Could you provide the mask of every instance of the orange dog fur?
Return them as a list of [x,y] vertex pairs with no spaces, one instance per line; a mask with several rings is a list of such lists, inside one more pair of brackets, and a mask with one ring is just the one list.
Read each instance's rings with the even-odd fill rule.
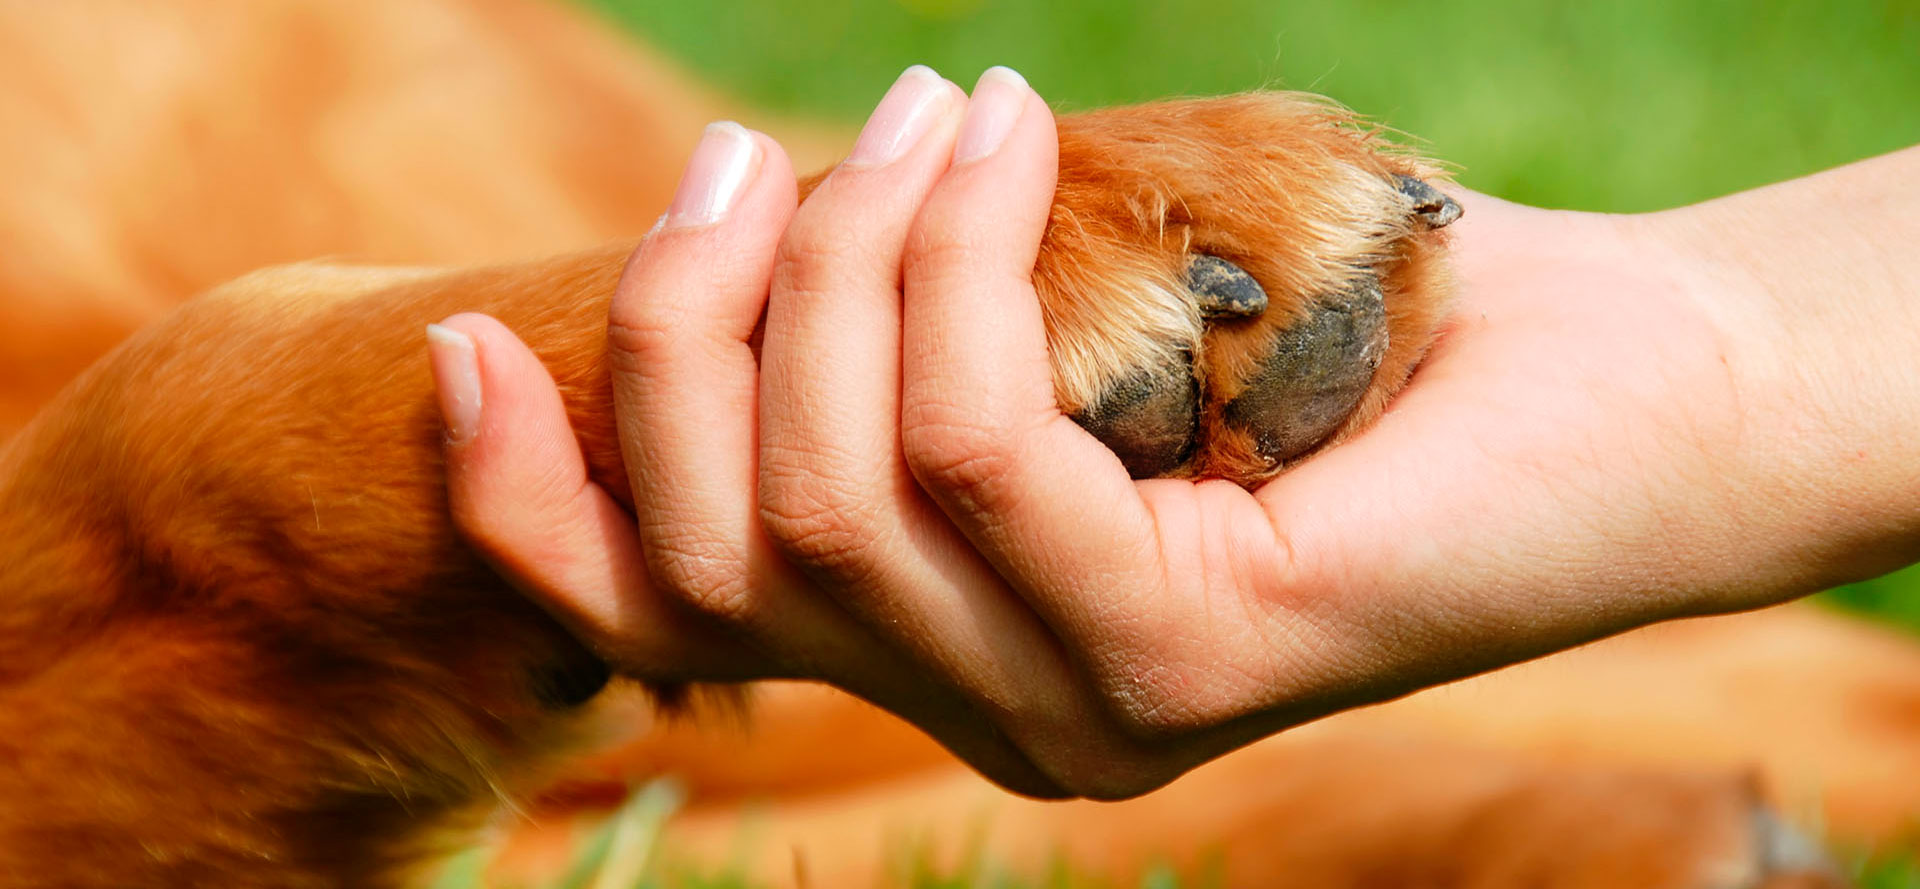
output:
[[[246,278],[131,344],[65,396],[0,456],[0,596],[0,885],[368,885],[435,838],[417,827],[459,823],[561,746],[572,718],[532,694],[579,663],[573,642],[478,568],[437,517],[437,448],[417,325],[457,310],[493,309],[555,359],[591,355],[589,310],[556,302],[571,288],[603,292],[623,251],[612,247],[547,265],[431,275],[307,265]],[[49,392],[114,342],[192,292],[256,266],[317,255],[447,263],[544,252],[646,227],[699,123],[721,107],[661,67],[560,9],[512,0],[222,4],[180,0],[130,7],[77,2],[0,6],[0,57],[14,74],[0,88],[0,174],[7,178],[0,222],[12,245],[0,263],[0,435],[43,404]],[[1862,645],[1863,631],[1836,627],[1781,658],[1714,660],[1817,622],[1790,611],[1770,623],[1720,618],[1721,634],[1686,637],[1667,661],[1615,642],[1597,650],[1596,687],[1550,678],[1519,703],[1466,691],[1449,719],[1401,704],[1353,716],[1387,733],[1717,770],[1764,753],[1769,783],[1825,795],[1824,776],[1845,775],[1841,808],[1821,807],[1853,836],[1887,838],[1916,807],[1911,718],[1919,698],[1898,642]],[[1644,691],[1690,668],[1725,696],[1805,689],[1799,707],[1702,721],[1700,706],[1664,711]],[[745,770],[753,751],[710,744],[657,761],[663,769]],[[1388,791],[1366,773],[1328,766],[1322,802]],[[1264,782],[1276,760],[1249,754],[1209,768],[1239,790]],[[1080,849],[1131,835],[1049,806]],[[1409,809],[1440,819],[1473,812],[1459,798],[1404,787]],[[1168,814],[1171,832],[1194,801],[1174,793],[1127,804]],[[1587,720],[1537,706],[1570,688],[1601,715]],[[835,757],[829,749],[767,768],[803,781]],[[371,374],[341,393],[324,378],[275,377],[333,367]],[[360,338],[337,332],[388,312],[420,314]],[[1521,808],[1482,826],[1521,837],[1536,811]],[[341,137],[298,145],[280,136],[326,120]],[[1497,872],[1498,846],[1451,850]],[[1644,746],[1674,743],[1695,754],[1651,758]],[[553,296],[551,306],[505,306],[529,292]],[[612,448],[589,435],[603,478]],[[384,289],[401,303],[372,309],[366,299]],[[1375,832],[1381,855],[1407,851]],[[249,517],[238,534],[220,509]],[[1280,829],[1250,810],[1242,824]],[[257,475],[225,471],[230,455]]]

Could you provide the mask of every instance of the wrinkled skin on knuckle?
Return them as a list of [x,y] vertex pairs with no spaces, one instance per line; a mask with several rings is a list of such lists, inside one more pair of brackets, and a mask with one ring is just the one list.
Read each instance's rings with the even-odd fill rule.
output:
[[[1186,708],[1175,686],[1139,684],[1150,693],[1136,696],[1114,695],[1090,673],[1087,684],[1077,686],[1078,703],[1071,706],[1010,712],[1003,721],[1013,728],[1009,733],[1035,765],[1062,788],[1079,797],[1097,800],[1124,800],[1156,791],[1215,757],[1272,732],[1251,723],[1220,730],[1230,717],[1215,717]],[[1098,672],[1098,664],[1089,664],[1090,671]],[[1234,717],[1248,711],[1235,709]]]
[[647,559],[650,578],[662,593],[702,614],[728,625],[747,626],[753,623],[757,615],[743,555],[732,545],[724,541],[710,539],[698,529],[682,529],[649,543]]
[[1160,739],[1206,727],[1198,722],[1188,703],[1176,689],[1177,683],[1165,680],[1173,671],[1165,669],[1107,671],[1096,675],[1096,687],[1101,706],[1116,726],[1131,738],[1138,740]]
[[1093,672],[1094,686],[1101,707],[1118,731],[1140,744],[1163,744],[1194,736],[1260,710],[1267,696],[1263,693],[1271,684],[1255,673],[1234,666],[1231,651],[1223,651],[1221,641],[1196,641],[1188,646],[1173,646],[1142,653]]
[[617,310],[609,320],[607,331],[607,355],[609,366],[615,372],[633,375],[645,375],[668,361],[685,339],[685,334],[671,313],[662,313],[647,309],[626,308]]
[[1013,727],[1010,733],[1033,764],[1065,791],[1077,797],[1099,800],[1122,800],[1146,794],[1167,785],[1207,758],[1187,737],[1138,737],[1102,708],[1098,690],[1082,685],[1075,693],[1092,696],[1075,705],[1013,710],[1001,713],[994,721]]
[[902,446],[905,459],[915,478],[928,488],[947,492],[979,505],[1011,470],[1014,459],[1009,433],[955,410],[929,407],[907,411],[902,431]]
[[922,224],[910,232],[901,265],[903,278],[911,286],[969,290],[983,285],[978,268],[981,264],[980,249],[969,242],[962,233],[947,231],[932,231],[933,226]]
[[838,228],[796,223],[779,245],[775,254],[774,279],[782,288],[793,292],[824,295],[833,293],[841,284],[841,269],[862,267],[871,246],[853,233]]
[[759,511],[760,522],[771,540],[784,556],[801,565],[840,570],[859,564],[878,539],[877,497],[869,495],[858,484],[787,465],[776,457],[763,464]]

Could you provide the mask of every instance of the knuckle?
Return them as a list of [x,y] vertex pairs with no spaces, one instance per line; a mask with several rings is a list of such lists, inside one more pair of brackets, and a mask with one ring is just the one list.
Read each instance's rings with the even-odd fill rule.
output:
[[534,544],[544,527],[538,526],[530,528],[519,523],[502,521],[486,510],[463,508],[456,504],[450,511],[460,535],[470,549],[496,564],[517,564],[527,561],[526,554],[539,548]]
[[1219,721],[1195,707],[1196,683],[1163,663],[1145,667],[1096,671],[1094,686],[1100,705],[1120,731],[1131,738],[1144,741],[1180,736],[1210,728]]
[[626,306],[610,315],[607,332],[608,355],[613,367],[623,372],[639,373],[664,365],[674,353],[674,349],[686,340],[684,326],[674,311],[638,306]]
[[651,580],[662,593],[701,614],[728,625],[751,625],[756,618],[756,606],[743,554],[732,544],[683,531],[651,542],[647,549],[647,561]]
[[908,240],[902,266],[904,279],[923,285],[935,285],[961,275],[978,264],[975,250],[966,240],[936,226],[922,224],[913,231]]
[[759,514],[763,528],[782,554],[801,564],[843,571],[861,563],[878,538],[879,519],[876,504],[878,499],[865,493],[858,484],[792,468],[785,460],[770,458],[763,464]]
[[1164,786],[1207,757],[1194,755],[1198,749],[1183,739],[1142,739],[1134,737],[1098,711],[1098,698],[1083,701],[1094,706],[1091,712],[1077,705],[1062,710],[1056,706],[1039,709],[1019,708],[998,713],[993,722],[1006,726],[1027,759],[1065,794],[1097,800],[1122,800],[1143,795]]
[[804,293],[832,293],[846,269],[856,266],[868,249],[864,242],[853,233],[837,225],[809,224],[803,219],[791,227],[775,253],[775,278],[786,290]]
[[1110,691],[1103,689],[1102,697],[1106,711],[1120,730],[1130,737],[1138,739],[1162,738],[1181,734],[1205,727],[1190,709],[1166,695],[1151,691],[1143,692],[1133,689],[1122,691]]
[[988,419],[949,405],[923,403],[909,406],[903,411],[901,441],[904,459],[916,478],[923,484],[975,500],[991,496],[1012,469],[1015,455],[1010,432]]
[[1138,655],[1132,662],[1093,671],[1092,686],[1100,706],[1117,731],[1141,743],[1167,743],[1208,733],[1241,719],[1296,701],[1275,678],[1271,670],[1224,653],[1232,644],[1216,641],[1188,646],[1177,645]]
[[1177,765],[1157,757],[1114,754],[1107,750],[1095,750],[1093,745],[1078,745],[1085,751],[1046,762],[1040,766],[1056,783],[1073,795],[1098,801],[1117,801],[1135,798],[1160,789],[1179,776],[1184,770]]

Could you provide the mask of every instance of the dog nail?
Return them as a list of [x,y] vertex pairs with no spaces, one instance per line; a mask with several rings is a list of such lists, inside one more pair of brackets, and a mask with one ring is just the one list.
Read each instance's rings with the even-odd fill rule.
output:
[[689,161],[669,209],[666,229],[714,224],[723,220],[759,168],[761,149],[752,134],[737,123],[721,121],[709,125]]
[[1225,405],[1225,421],[1252,433],[1259,453],[1275,465],[1303,454],[1326,439],[1348,418],[1367,390],[1389,344],[1383,294],[1376,278],[1366,273],[1343,292],[1325,295],[1309,307],[1309,316],[1278,334],[1271,346],[1270,356],[1247,382],[1245,390]]
[[1205,317],[1254,317],[1264,313],[1268,305],[1268,296],[1256,280],[1239,266],[1217,257],[1205,254],[1192,254],[1186,270],[1186,285],[1195,297]]
[[465,333],[437,324],[428,324],[427,329],[428,347],[433,375],[437,386],[440,406],[448,443],[459,445],[471,441],[478,432],[482,402],[482,392],[475,343]]
[[1396,189],[1413,201],[1413,213],[1431,229],[1443,228],[1460,218],[1464,212],[1458,203],[1423,180],[1395,173],[1393,179]]

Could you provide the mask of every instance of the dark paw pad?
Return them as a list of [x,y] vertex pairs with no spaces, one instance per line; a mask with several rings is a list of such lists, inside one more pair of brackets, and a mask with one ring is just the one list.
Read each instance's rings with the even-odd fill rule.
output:
[[1324,295],[1308,306],[1308,317],[1279,332],[1270,345],[1270,356],[1246,382],[1244,390],[1225,406],[1225,422],[1252,434],[1260,455],[1276,465],[1306,452],[1330,436],[1358,406],[1387,350],[1388,336],[1383,294],[1375,276],[1363,272],[1346,291]]
[[1166,475],[1179,468],[1192,454],[1198,430],[1199,392],[1190,355],[1170,366],[1144,369],[1116,384],[1096,403],[1072,417],[1118,456],[1133,478],[1148,478]]

